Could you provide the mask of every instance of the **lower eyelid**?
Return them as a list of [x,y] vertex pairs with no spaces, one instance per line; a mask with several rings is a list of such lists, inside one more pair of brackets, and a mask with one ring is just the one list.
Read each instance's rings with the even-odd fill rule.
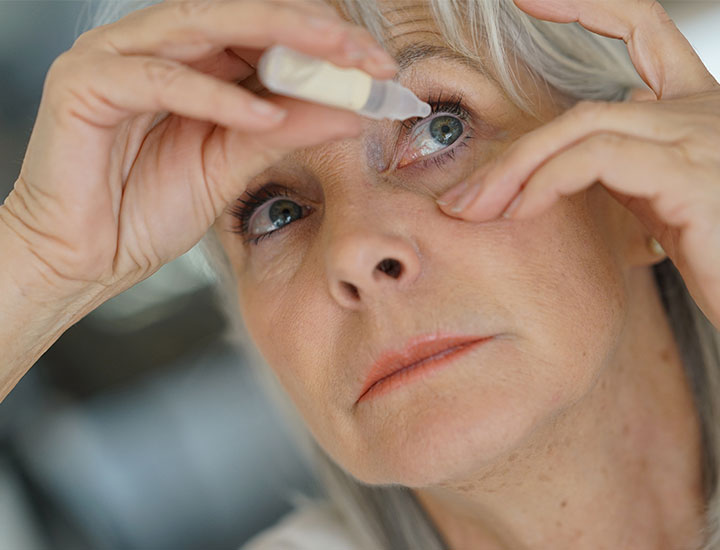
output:
[[[467,129],[465,134],[461,135],[459,139],[450,146],[435,153],[430,156],[419,158],[405,165],[396,165],[395,169],[409,172],[415,169],[425,169],[429,167],[428,163],[437,163],[439,159],[455,153],[461,148],[468,147],[467,142],[475,138],[470,129]],[[453,159],[446,159],[443,161],[451,160],[455,160]]]

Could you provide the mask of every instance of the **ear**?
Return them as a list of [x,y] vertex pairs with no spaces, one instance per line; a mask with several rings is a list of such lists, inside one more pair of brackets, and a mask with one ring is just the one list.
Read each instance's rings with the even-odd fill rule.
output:
[[642,102],[643,101],[657,101],[657,96],[651,89],[647,88],[633,88],[630,93],[628,97],[628,101]]

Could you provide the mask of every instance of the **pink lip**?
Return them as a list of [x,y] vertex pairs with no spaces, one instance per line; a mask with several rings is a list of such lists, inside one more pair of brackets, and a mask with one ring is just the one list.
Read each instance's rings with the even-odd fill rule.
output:
[[462,354],[479,344],[488,340],[493,337],[463,336],[445,336],[431,335],[418,337],[411,339],[406,347],[399,351],[390,351],[383,353],[379,359],[372,365],[356,403],[368,398],[390,390],[410,379],[410,376],[398,377],[394,376],[401,373],[408,375],[411,371],[414,378],[432,368],[448,363]]

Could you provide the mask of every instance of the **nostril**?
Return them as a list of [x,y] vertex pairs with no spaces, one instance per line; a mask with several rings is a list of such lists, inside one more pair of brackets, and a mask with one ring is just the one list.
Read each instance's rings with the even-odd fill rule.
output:
[[343,287],[347,292],[347,293],[355,299],[359,299],[359,292],[358,288],[354,285],[350,283],[342,281],[341,283]]
[[398,261],[394,259],[390,258],[385,258],[375,268],[395,279],[399,278],[402,273],[403,269],[402,264]]

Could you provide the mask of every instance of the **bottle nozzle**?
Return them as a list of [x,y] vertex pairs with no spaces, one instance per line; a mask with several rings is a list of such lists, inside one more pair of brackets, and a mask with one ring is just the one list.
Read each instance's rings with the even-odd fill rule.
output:
[[427,117],[431,112],[430,105],[418,99],[412,91],[392,80],[373,80],[369,95],[366,104],[357,112],[372,119],[386,118],[396,120],[403,120],[413,117]]

